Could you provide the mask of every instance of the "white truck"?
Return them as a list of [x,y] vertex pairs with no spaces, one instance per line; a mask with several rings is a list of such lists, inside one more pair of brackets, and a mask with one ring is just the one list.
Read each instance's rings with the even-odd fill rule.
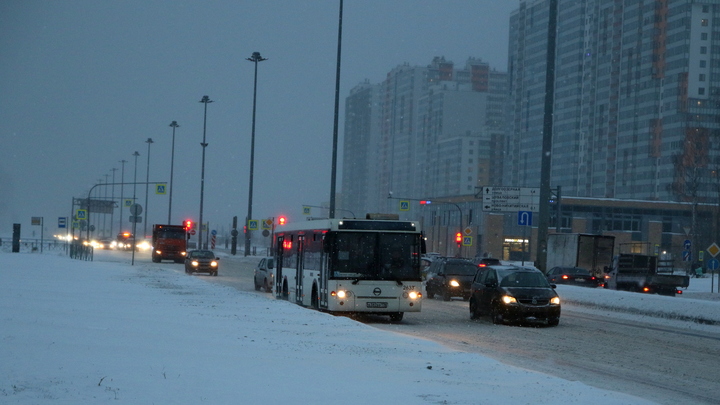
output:
[[579,267],[588,270],[592,275],[601,279],[605,277],[605,274],[613,267],[613,261],[615,237],[608,235],[601,235],[577,233],[557,233],[548,235],[546,271],[556,267]]

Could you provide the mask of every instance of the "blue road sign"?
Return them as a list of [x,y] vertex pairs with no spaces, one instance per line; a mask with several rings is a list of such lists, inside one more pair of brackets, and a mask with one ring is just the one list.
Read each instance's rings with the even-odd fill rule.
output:
[[409,201],[400,201],[399,204],[400,210],[403,211],[409,211],[410,207],[410,205]]
[[518,225],[523,226],[532,226],[532,211],[519,211],[518,214]]
[[58,220],[58,228],[66,228],[67,226],[67,217],[59,217]]
[[687,250],[684,250],[682,253],[682,260],[686,262],[692,261],[691,260],[691,252]]
[[689,239],[685,239],[683,245],[685,250],[690,250],[691,246],[691,241]]
[[714,258],[707,261],[707,268],[710,270],[717,270],[720,266],[720,262],[718,259]]
[[212,230],[211,233],[211,235],[215,236],[216,234],[217,236],[217,232],[216,230]]

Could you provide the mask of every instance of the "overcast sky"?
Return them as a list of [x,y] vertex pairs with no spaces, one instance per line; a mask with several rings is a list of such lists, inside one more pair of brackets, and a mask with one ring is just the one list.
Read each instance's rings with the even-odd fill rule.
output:
[[[3,0],[0,9],[0,237],[10,236],[13,222],[22,224],[22,237],[40,237],[40,227],[31,225],[31,216],[45,217],[45,235],[57,232],[57,217],[71,215],[72,197],[86,197],[93,184],[112,180],[113,167],[117,184],[121,181],[121,160],[125,160],[125,182],[133,181],[135,166],[134,152],[138,150],[137,181],[145,181],[150,137],[150,181],[170,181],[172,121],[177,121],[173,201],[173,223],[199,216],[203,115],[202,96],[210,96],[207,114],[204,218],[215,229],[228,228],[234,214],[242,222],[247,212],[254,65],[247,60],[255,50],[268,60],[258,64],[258,81],[253,207],[254,219],[287,215],[290,220],[303,220],[302,205],[320,205],[329,201],[339,0],[272,1],[179,1],[134,0],[116,1],[80,0],[64,1]],[[344,0],[339,136],[342,143],[344,101],[352,88],[365,80],[379,84],[390,70],[401,64],[428,65],[434,56],[442,56],[462,66],[469,56],[483,59],[499,70],[506,71],[509,15],[520,3],[516,0]],[[150,224],[167,222],[169,196],[155,195],[152,187],[147,208]],[[138,202],[145,206],[145,185],[137,187]],[[339,161],[337,189],[341,191],[341,165]],[[126,185],[124,195],[132,198],[132,187]],[[114,233],[121,219],[114,215]],[[122,225],[128,226],[126,209]]]

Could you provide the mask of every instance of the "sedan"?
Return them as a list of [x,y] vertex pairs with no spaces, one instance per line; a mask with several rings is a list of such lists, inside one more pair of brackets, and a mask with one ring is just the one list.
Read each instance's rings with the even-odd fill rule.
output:
[[274,257],[267,257],[260,260],[254,271],[254,282],[255,290],[259,291],[261,288],[265,290],[265,292],[271,292],[274,284],[274,268]]
[[555,290],[555,285],[551,285],[540,270],[509,266],[488,266],[479,271],[472,285],[472,295],[470,299],[469,307],[472,319],[476,319],[483,315],[489,315],[493,323],[498,324],[513,321],[538,322],[545,322],[550,326],[558,326],[561,311],[560,300]]
[[208,273],[213,276],[218,276],[218,264],[219,258],[215,256],[214,252],[207,250],[195,250],[188,252],[184,262],[186,273],[191,274],[198,272],[203,273]]
[[589,287],[595,288],[604,286],[604,280],[594,276],[587,270],[579,267],[553,267],[547,274],[547,278],[550,283],[559,284],[564,284]]

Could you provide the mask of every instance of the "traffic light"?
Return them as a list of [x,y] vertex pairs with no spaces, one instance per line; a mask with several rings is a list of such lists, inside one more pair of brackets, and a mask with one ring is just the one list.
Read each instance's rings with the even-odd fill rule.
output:
[[462,234],[463,233],[457,232],[455,236],[455,238],[458,248],[460,248],[462,244],[463,239]]
[[286,223],[286,217],[284,216],[280,216],[278,219],[278,224],[281,225],[285,225]]
[[188,219],[189,220],[185,220],[183,224],[184,225],[184,229],[189,231],[190,230],[192,229],[194,225],[193,221]]

